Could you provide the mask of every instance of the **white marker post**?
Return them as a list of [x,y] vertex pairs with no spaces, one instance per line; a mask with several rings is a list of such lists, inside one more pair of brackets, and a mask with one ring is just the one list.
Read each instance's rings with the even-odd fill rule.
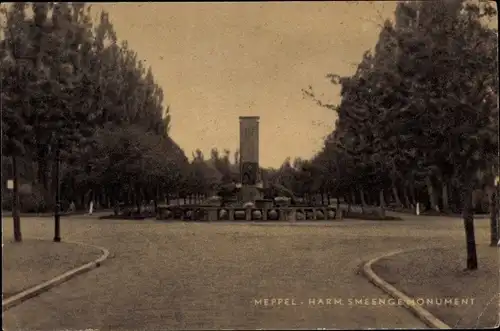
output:
[[92,215],[93,211],[93,201],[90,202],[89,211],[89,215]]
[[419,204],[417,201],[416,208],[416,215],[419,216],[420,215],[420,211]]

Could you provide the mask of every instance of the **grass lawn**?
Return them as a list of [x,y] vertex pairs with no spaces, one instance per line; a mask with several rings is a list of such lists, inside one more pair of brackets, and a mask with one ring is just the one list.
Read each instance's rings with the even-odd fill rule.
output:
[[51,241],[27,239],[20,243],[9,241],[5,242],[2,250],[3,256],[3,264],[2,269],[3,273],[2,282],[3,288],[2,292],[5,299],[31,287],[38,285],[68,271],[98,258],[102,253],[99,249],[61,242],[55,243]]
[[457,246],[456,248],[423,250],[400,254],[381,260],[372,266],[374,272],[386,281],[412,298],[434,299],[457,298],[461,300],[459,305],[437,304],[437,299],[422,306],[452,328],[488,328],[498,325],[499,317],[499,249],[482,244],[477,246],[479,269],[475,271],[464,271],[466,258],[465,246]]

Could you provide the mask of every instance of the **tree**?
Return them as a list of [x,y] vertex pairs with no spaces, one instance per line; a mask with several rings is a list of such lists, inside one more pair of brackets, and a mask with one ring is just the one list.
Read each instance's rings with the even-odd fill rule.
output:
[[[26,154],[33,154],[36,162],[37,183],[42,187],[48,205],[54,204],[53,194],[59,186],[59,163],[63,174],[61,186],[65,196],[84,205],[86,200],[97,199],[104,203],[122,198],[132,188],[120,182],[120,174],[127,178],[133,174],[139,176],[132,181],[138,191],[133,202],[141,198],[154,198],[156,202],[164,190],[177,191],[188,164],[183,152],[168,135],[170,124],[169,108],[163,108],[164,96],[162,90],[155,80],[151,68],[146,68],[126,42],[119,44],[109,15],[103,11],[96,25],[91,24],[90,7],[82,3],[18,3],[3,11],[7,23],[1,40],[2,84],[9,87],[2,89],[2,99],[7,107],[2,108],[3,148],[7,155],[22,159],[24,165],[32,162]],[[122,160],[128,156],[137,158],[127,167]],[[120,146],[119,142],[127,142],[126,146]],[[137,142],[130,141],[131,137],[136,137]],[[34,14],[28,14],[28,6]]]
[[[416,100],[427,100],[429,121],[423,133],[427,140],[427,146],[431,145],[436,154],[447,152],[447,157],[442,161],[454,167],[453,172],[461,186],[464,224],[467,246],[467,269],[477,269],[472,208],[471,203],[473,190],[475,185],[474,178],[478,171],[489,167],[496,156],[497,147],[492,119],[498,116],[498,108],[489,87],[495,83],[496,60],[497,56],[492,47],[486,46],[495,40],[494,34],[480,22],[481,15],[491,15],[491,8],[489,4],[467,4],[462,7],[453,2],[436,2],[420,4],[419,29],[400,44],[404,55],[400,60],[413,63],[418,67],[414,76],[420,84],[414,84],[412,92]],[[412,68],[408,64],[399,68]],[[439,165],[434,155],[434,164]],[[439,131],[433,128],[439,124]],[[446,37],[447,43],[440,42]]]
[[13,206],[14,238],[16,242],[22,241],[19,207],[19,167],[18,160],[26,151],[25,145],[29,144],[31,129],[25,119],[30,111],[29,99],[25,98],[23,94],[31,88],[33,79],[32,68],[32,63],[29,59],[30,51],[26,42],[29,31],[29,26],[24,13],[26,4],[21,2],[13,5],[9,10],[2,8],[1,14],[7,19],[3,31],[3,38],[0,43],[2,110],[2,154],[12,158],[13,180]]
[[[374,51],[365,54],[355,74],[351,77],[327,76],[334,84],[341,84],[341,102],[338,106],[323,103],[316,98],[311,88],[303,92],[321,106],[337,111],[339,116],[330,149],[325,147],[318,157],[328,170],[336,175],[337,188],[345,194],[353,187],[357,188],[363,204],[366,188],[368,201],[373,201],[374,188],[378,189],[380,206],[384,206],[387,191],[391,190],[395,204],[402,205],[400,194],[402,190],[406,206],[421,200],[425,189],[428,194],[427,201],[430,207],[439,210],[438,199],[440,188],[442,208],[448,209],[450,199],[462,205],[468,255],[467,269],[477,269],[472,208],[472,191],[486,182],[491,182],[491,176],[476,176],[489,171],[495,165],[498,148],[496,133],[498,129],[498,85],[496,75],[496,32],[482,22],[496,13],[489,2],[470,3],[462,1],[441,1],[430,2],[402,2],[397,5],[395,25],[387,21],[382,27],[379,39]],[[458,191],[461,196],[458,202],[455,197]],[[441,187],[436,187],[437,180],[442,183]]]

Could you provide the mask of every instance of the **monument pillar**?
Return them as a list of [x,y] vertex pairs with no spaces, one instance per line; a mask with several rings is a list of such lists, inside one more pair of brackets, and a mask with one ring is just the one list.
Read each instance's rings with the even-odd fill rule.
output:
[[259,159],[259,116],[244,116],[246,117],[240,117],[240,170],[242,187],[241,188],[241,203],[251,202],[255,202],[256,199],[261,199],[261,194],[257,187],[258,182],[260,182]]

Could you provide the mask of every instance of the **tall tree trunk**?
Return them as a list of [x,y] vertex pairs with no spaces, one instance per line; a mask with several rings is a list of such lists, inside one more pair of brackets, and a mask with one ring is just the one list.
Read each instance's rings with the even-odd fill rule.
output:
[[19,191],[19,183],[20,179],[18,161],[17,157],[13,155],[12,159],[13,175],[13,200],[12,211],[13,219],[14,239],[17,243],[22,241],[21,226],[20,220]]
[[366,209],[366,203],[365,198],[364,191],[361,187],[359,191],[360,192],[361,206],[361,210],[363,214],[364,212],[365,207]]
[[113,194],[113,189],[108,187],[106,190],[105,196],[107,209],[111,209],[114,204],[115,197],[114,199]]
[[462,201],[463,209],[462,214],[464,225],[466,241],[467,254],[466,269],[471,270],[476,270],[478,266],[476,247],[474,228],[474,220],[472,208],[472,194],[473,190],[472,179],[471,181],[472,176],[470,176],[465,179],[465,184],[462,190]]
[[99,194],[99,202],[100,208],[104,209],[105,207],[106,209],[106,202],[104,190],[101,187]]
[[108,203],[107,186],[106,186],[101,189],[101,205],[103,209],[107,209],[108,207]]
[[450,211],[449,204],[448,184],[447,180],[443,179],[442,188],[442,198],[443,210],[444,212],[448,212]]
[[455,209],[457,213],[461,213],[462,211],[462,205],[461,188],[456,186],[454,186],[452,191],[454,196],[455,205]]
[[158,207],[158,202],[160,198],[160,187],[159,183],[157,183],[156,188],[154,203],[154,207],[155,213],[157,213]]
[[392,185],[392,191],[396,205],[399,207],[403,206],[399,196],[397,188],[394,182]]
[[414,183],[411,183],[410,186],[410,196],[412,205],[415,206],[418,201],[417,202],[416,196]]
[[134,192],[132,183],[130,183],[128,189],[127,204],[130,205],[134,202],[135,195]]
[[37,159],[38,165],[37,173],[38,180],[41,186],[42,194],[44,203],[43,206],[44,211],[48,210],[52,207],[53,197],[51,193],[49,182],[48,169],[49,167],[47,159],[43,155]]
[[386,206],[384,194],[384,190],[382,189],[380,189],[379,193],[380,207],[380,211],[382,216],[386,215],[385,214],[385,206]]
[[403,195],[405,203],[405,207],[408,209],[412,209],[411,203],[409,198],[408,196],[407,187],[405,187],[407,186],[403,187]]
[[[51,205],[51,209],[54,209],[57,202],[55,200],[55,195],[57,183],[56,184],[57,171],[58,167],[55,161],[51,159],[48,163],[48,166],[50,170],[49,179],[50,183],[49,187],[49,191],[48,193],[51,199],[50,201]],[[56,152],[53,153],[56,154]],[[60,164],[59,167],[61,166]]]
[[365,193],[363,189],[361,187],[360,192],[361,203],[363,207],[366,207],[367,204],[365,198]]
[[426,176],[426,179],[425,179],[429,197],[430,207],[436,211],[439,212],[439,208],[437,204],[437,201],[434,189],[430,176]]
[[98,190],[97,192],[98,187],[94,185],[93,185],[91,190],[90,197],[90,202],[94,203],[93,204],[93,208],[94,210],[96,209],[96,205],[98,201],[97,202],[98,196]]
[[33,175],[31,183],[33,187],[38,185],[39,183],[39,179],[37,174],[38,168],[37,162],[36,159],[33,159],[31,162],[31,168],[30,170]]
[[137,193],[133,186],[129,189],[129,193],[131,200],[129,202],[130,206],[132,206],[136,204],[137,200]]
[[136,210],[139,215],[141,212],[141,204],[142,200],[141,195],[141,188],[138,186],[140,185],[136,185],[134,190],[135,194],[135,202],[137,210]]
[[109,191],[110,205],[111,205],[113,209],[114,215],[118,215],[120,211],[120,201],[117,190],[117,186],[116,188],[115,185],[110,185]]
[[351,192],[351,200],[353,205],[356,204],[356,196],[354,191],[352,189]]
[[56,144],[55,157],[53,164],[53,170],[51,178],[52,182],[53,192],[55,193],[54,206],[54,235],[53,242],[61,242],[60,227],[61,205],[61,193],[60,189],[61,185],[60,177],[61,173],[61,145],[59,139]]
[[492,193],[490,199],[490,246],[497,246],[499,241],[499,229],[498,218],[499,214],[498,205],[498,187],[495,187],[495,189]]
[[379,191],[379,205],[381,208],[385,208],[386,206],[385,200],[384,191],[385,190],[381,189]]
[[135,200],[136,206],[136,210],[137,214],[140,214],[141,212],[141,206],[140,199],[137,194],[136,198],[136,202]]
[[37,179],[39,184],[41,184],[41,185],[44,190],[48,190],[47,169],[47,161],[45,155],[45,153],[43,149],[39,149],[39,154],[37,157]]
[[98,209],[101,204],[101,198],[100,187],[98,186],[94,186],[94,199],[93,197],[94,204],[94,208],[95,210]]
[[373,200],[373,193],[370,189],[367,195],[367,204],[371,206],[374,205]]
[[118,204],[119,203],[122,201],[121,196],[121,190],[117,185],[115,188],[114,184],[111,188],[110,194],[111,206],[113,207],[118,200]]
[[347,202],[347,211],[348,213],[351,212],[351,200],[348,195],[344,197],[344,202]]

